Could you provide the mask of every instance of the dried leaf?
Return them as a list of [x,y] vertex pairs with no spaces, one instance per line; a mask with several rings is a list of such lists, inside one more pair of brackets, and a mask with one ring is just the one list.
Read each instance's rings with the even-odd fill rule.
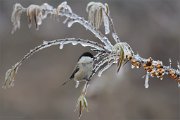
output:
[[80,118],[84,109],[86,109],[87,112],[88,110],[88,103],[84,95],[85,94],[81,94],[79,98],[78,99],[76,107],[76,111],[77,110],[79,106],[79,118]]
[[[98,8],[100,9],[96,11],[96,15],[95,16],[97,17],[94,17],[94,21],[96,21],[94,23],[96,28],[99,28],[102,23],[102,12],[103,12],[102,8]],[[95,18],[96,18],[96,19],[95,20]]]
[[117,63],[118,67],[117,71],[118,73],[120,69],[124,60],[124,51],[121,45],[120,48],[120,53],[119,57],[118,64]]
[[83,99],[85,109],[88,111],[88,103],[85,97]]
[[82,101],[79,101],[79,119],[81,117],[83,109],[82,107],[83,105],[82,106]]

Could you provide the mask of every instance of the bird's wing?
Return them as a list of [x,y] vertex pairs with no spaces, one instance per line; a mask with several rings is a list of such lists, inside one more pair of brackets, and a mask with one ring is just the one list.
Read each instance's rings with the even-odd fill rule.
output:
[[75,73],[79,71],[79,66],[77,65],[72,74],[70,77],[70,79],[73,79],[75,74]]
[[64,85],[68,82],[72,79],[73,79],[75,74],[79,69],[78,65],[77,65],[74,70],[72,74],[69,79],[71,79],[69,80],[67,80],[63,82],[62,87]]

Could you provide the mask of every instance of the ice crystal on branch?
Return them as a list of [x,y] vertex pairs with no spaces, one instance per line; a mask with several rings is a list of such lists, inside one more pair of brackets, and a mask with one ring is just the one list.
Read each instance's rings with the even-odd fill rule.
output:
[[[98,38],[101,43],[96,42],[89,40],[87,40],[72,38],[59,39],[50,41],[45,41],[40,45],[31,50],[18,62],[10,69],[6,73],[3,88],[8,88],[13,86],[14,84],[15,77],[17,73],[18,69],[22,64],[22,63],[30,57],[35,53],[46,48],[56,45],[59,45],[59,49],[63,49],[64,45],[69,44],[75,45],[79,44],[85,47],[89,46],[94,53],[94,63],[93,72],[89,79],[92,80],[92,78],[97,72],[99,77],[101,76],[103,72],[112,66],[113,64],[117,64],[117,72],[119,72],[120,68],[125,64],[130,61],[132,68],[139,68],[143,67],[146,72],[145,79],[145,85],[144,83],[145,88],[149,88],[149,81],[150,77],[156,77],[162,80],[165,74],[169,76],[169,77],[178,82],[179,87],[180,85],[180,66],[177,62],[177,69],[171,67],[172,62],[169,60],[170,63],[169,66],[165,66],[162,61],[154,60],[150,57],[148,59],[142,58],[139,54],[135,54],[128,43],[124,42],[121,42],[119,37],[115,29],[112,18],[111,18],[109,9],[108,4],[105,4],[97,2],[90,2],[87,6],[86,11],[88,12],[88,16],[89,20],[86,20],[73,12],[73,11],[66,1],[55,7],[54,7],[46,3],[39,5],[31,5],[26,8],[17,2],[14,6],[12,14],[11,19],[13,26],[12,33],[13,33],[20,28],[20,19],[22,13],[26,13],[28,19],[29,27],[31,27],[33,21],[38,29],[44,19],[48,17],[48,14],[58,17],[66,17],[65,21],[62,23],[66,24],[70,28],[73,24],[77,23],[83,26],[87,30],[94,34],[94,36]],[[77,108],[79,108],[79,117],[81,116],[84,109],[88,110],[88,104],[86,98],[86,94],[88,87],[89,81],[85,83],[85,84],[77,103]],[[105,35],[98,30],[102,24],[104,22],[105,31]],[[115,42],[114,46],[110,41],[106,34],[113,35],[111,36]]]

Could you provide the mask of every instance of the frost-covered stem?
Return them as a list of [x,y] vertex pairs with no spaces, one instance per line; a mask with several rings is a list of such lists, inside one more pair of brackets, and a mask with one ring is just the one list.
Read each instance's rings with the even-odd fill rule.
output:
[[110,60],[112,61],[108,62],[108,64],[104,66],[101,70],[99,70],[98,76],[100,77],[104,71],[105,71],[109,68],[114,64],[114,60]]
[[134,55],[131,60],[132,67],[135,68],[133,67],[140,68],[142,66],[149,75],[149,76],[154,77],[160,78],[162,80],[164,75],[167,75],[176,81],[180,84],[180,71],[179,67],[178,69],[175,69],[171,67],[171,62],[169,66],[167,66],[163,65],[162,61],[157,60],[159,61],[154,60],[151,58],[146,59],[141,57],[137,54],[138,55]]
[[93,27],[91,23],[87,21],[82,17],[80,17],[74,13],[72,13],[68,11],[63,9],[63,10],[60,11],[60,15],[62,16],[66,16],[66,17],[71,19],[85,27],[85,28],[89,30],[99,39],[104,43],[107,50],[111,51],[112,47],[113,47],[112,45],[106,36],[105,36],[99,31],[94,27]]
[[115,55],[111,55],[109,56],[103,57],[99,62],[95,64],[92,75],[91,74],[90,79],[96,74],[100,67],[101,67],[106,63],[107,63],[112,60],[115,59],[116,56]]
[[50,41],[44,41],[44,43],[38,46],[31,50],[30,51],[30,52],[25,55],[21,60],[21,61],[18,62],[21,63],[25,60],[31,56],[35,53],[41,50],[49,47],[55,45],[61,45],[70,44],[70,43],[75,45],[80,44],[81,44],[81,45],[86,47],[87,46],[97,49],[101,50],[105,50],[103,46],[102,45],[95,42],[89,40],[85,40],[78,38],[67,38],[63,39],[59,39]]
[[99,52],[93,57],[95,58],[94,61],[98,61],[103,57],[108,55],[109,53],[101,51],[96,51],[94,52]]
[[44,41],[44,43],[36,47],[29,52],[18,62],[13,66],[12,67],[12,68],[7,71],[4,84],[3,87],[5,88],[9,87],[8,88],[13,86],[13,82],[15,78],[15,76],[19,67],[20,67],[22,63],[35,53],[39,51],[54,45],[60,45],[60,48],[63,48],[63,45],[67,44],[71,44],[70,43],[74,45],[80,44],[85,47],[87,46],[98,50],[105,51],[107,50],[102,46],[102,45],[92,41],[80,39],[81,38],[68,38],[64,39],[60,39],[49,41]]
[[88,110],[88,103],[86,97],[85,98],[89,84],[89,83],[87,80],[81,92],[81,95],[79,97],[77,102],[75,111],[78,110],[79,107],[79,120],[81,116],[84,109],[86,109],[87,112]]
[[111,28],[112,28],[112,36],[114,39],[116,43],[120,43],[120,39],[118,35],[117,34],[115,27],[113,23],[113,21],[111,17],[111,16],[106,13],[107,16],[109,20]]
[[86,81],[86,82],[82,90],[81,94],[83,94],[85,96],[87,92],[87,90],[89,86],[89,81]]

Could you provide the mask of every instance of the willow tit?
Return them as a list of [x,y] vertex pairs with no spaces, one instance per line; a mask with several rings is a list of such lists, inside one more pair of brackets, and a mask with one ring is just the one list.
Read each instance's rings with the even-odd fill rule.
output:
[[74,71],[70,77],[70,80],[64,82],[62,85],[65,85],[68,81],[72,80],[76,81],[76,88],[78,87],[79,83],[79,82],[84,81],[89,81],[89,77],[90,77],[93,71],[94,57],[90,52],[86,52],[82,54],[79,58],[76,66],[74,70]]

